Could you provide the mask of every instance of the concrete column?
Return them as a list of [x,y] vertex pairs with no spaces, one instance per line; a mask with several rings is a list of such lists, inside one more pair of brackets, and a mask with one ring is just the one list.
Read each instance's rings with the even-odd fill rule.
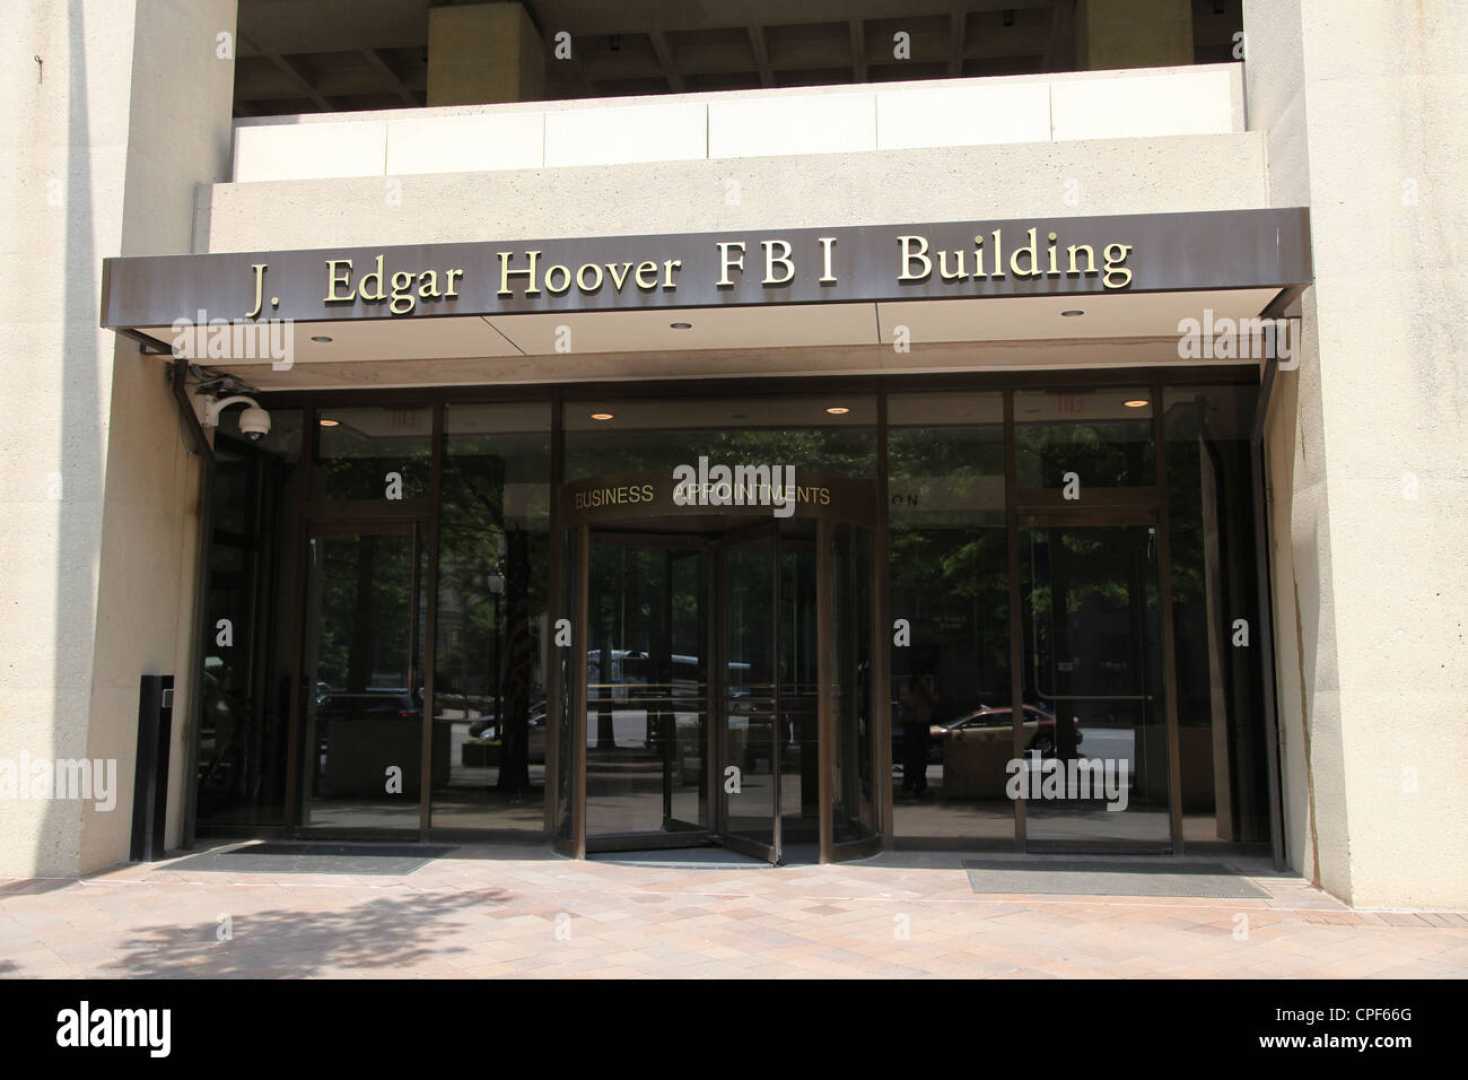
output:
[[1194,46],[1191,0],[1079,0],[1076,12],[1076,39],[1079,70],[1093,70],[1186,65],[1194,62]]
[[[0,435],[0,547],[7,559],[0,586],[0,770],[21,760],[104,759],[116,763],[116,804],[110,809],[78,800],[7,798],[0,807],[0,876],[71,875],[126,860],[130,833],[138,679],[144,672],[174,672],[186,701],[197,464],[187,453],[159,360],[142,357],[132,342],[98,329],[102,259],[108,256],[191,251],[195,186],[228,177],[236,0],[33,0],[0,24],[6,54],[27,62],[4,65],[0,149],[17,166],[0,176],[0,205],[11,210],[0,231],[0,367],[6,371],[6,409]],[[187,709],[177,709],[169,839],[178,837]]]
[[522,5],[512,2],[496,2],[429,9],[427,105],[444,106],[537,100],[544,96],[545,60],[542,40]]
[[1245,1],[1246,75],[1251,126],[1267,134],[1271,203],[1311,206],[1315,284],[1302,299],[1304,344],[1298,370],[1285,375],[1271,424],[1269,447],[1278,653],[1291,861],[1335,894],[1359,906],[1460,906],[1468,891],[1468,728],[1461,716],[1468,673],[1463,597],[1468,595],[1468,475],[1463,466],[1468,434],[1468,384],[1461,361],[1468,334],[1468,270],[1459,237],[1467,234],[1468,133],[1461,121],[1468,94],[1460,60],[1468,48],[1468,9],[1456,4],[1345,5],[1323,0]]

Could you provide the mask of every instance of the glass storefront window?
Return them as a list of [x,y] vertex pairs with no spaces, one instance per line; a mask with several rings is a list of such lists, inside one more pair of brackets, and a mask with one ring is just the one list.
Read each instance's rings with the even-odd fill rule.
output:
[[889,397],[888,478],[890,616],[907,622],[909,641],[892,647],[892,746],[895,835],[903,840],[935,843],[1012,841],[1014,809],[1005,794],[1005,764],[1013,755],[1010,700],[1008,565],[1005,507],[1004,399],[1002,393],[895,394]]
[[1268,842],[1269,836],[1262,665],[1265,661],[1258,635],[1258,575],[1261,571],[1255,561],[1250,437],[1258,391],[1253,385],[1167,388],[1164,418],[1177,669],[1183,824],[1186,842]]
[[204,831],[283,824],[286,816],[286,780],[292,688],[297,670],[289,630],[300,583],[289,555],[295,534],[294,506],[303,475],[301,464],[303,417],[298,410],[272,410],[272,432],[258,442],[244,438],[238,429],[240,409],[223,412],[216,438],[206,605],[206,642],[203,671],[203,711],[199,725],[196,813],[198,828]]
[[402,507],[416,502],[426,503],[430,484],[433,418],[430,407],[352,407],[320,409],[317,416],[315,482],[315,496],[328,502],[366,502],[388,507]]
[[[1015,838],[1015,767],[1024,787],[1027,842],[1117,841],[1166,848],[1180,804],[1186,843],[1267,841],[1270,822],[1251,481],[1254,384],[1184,386],[887,392],[885,453],[879,453],[878,396],[839,390],[780,395],[563,401],[560,491],[550,402],[275,409],[268,439],[249,443],[226,412],[219,435],[207,601],[210,627],[228,622],[204,662],[197,807],[202,830],[287,825],[543,835],[547,824],[565,851],[579,832],[594,850],[716,842],[771,861],[813,859],[824,810],[842,858],[870,848],[888,795],[899,845],[1009,848]],[[772,515],[760,502],[683,502],[674,471],[704,461],[758,477],[760,467],[794,467],[795,510]],[[1045,775],[1070,766],[1118,772],[1126,814],[1092,796],[1055,802],[1036,794]],[[1180,761],[1170,760],[1168,635],[1172,636]],[[874,597],[885,574],[891,627],[875,625]],[[384,799],[379,777],[394,765],[402,786]],[[1165,483],[1158,488],[1158,427],[1166,436]],[[883,459],[887,505],[875,506]],[[1012,718],[1015,674],[1024,711]]]
[[710,400],[644,400],[569,402],[565,405],[566,479],[653,471],[668,472],[683,464],[697,465],[700,455],[714,463],[793,465],[799,482],[803,472],[870,478],[876,469],[875,398],[834,392],[828,395]]
[[550,409],[546,402],[508,405],[449,405],[445,408],[440,520],[433,732],[434,775],[430,824],[441,829],[543,830],[548,723],[546,690],[550,643],[548,615],[550,494]]
[[1070,489],[1066,500],[1084,505],[1088,488],[1145,487],[1155,485],[1155,440],[1153,435],[1151,389],[1137,387],[1095,388],[1015,391],[1014,398],[1017,482],[1020,489]]

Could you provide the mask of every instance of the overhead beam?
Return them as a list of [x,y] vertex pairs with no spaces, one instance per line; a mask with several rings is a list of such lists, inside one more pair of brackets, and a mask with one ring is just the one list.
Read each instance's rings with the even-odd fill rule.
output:
[[1050,72],[1074,70],[1076,66],[1075,32],[1076,0],[1054,0],[1049,38],[1044,59],[1044,71]]
[[331,102],[320,93],[298,67],[281,54],[261,49],[242,34],[239,40],[248,46],[251,51],[264,58],[280,71],[322,112],[331,112],[335,110]]
[[672,91],[676,93],[684,91],[684,80],[676,65],[673,51],[666,38],[665,34],[659,30],[653,30],[648,32],[652,47]]
[[376,48],[359,49],[360,54],[372,68],[385,78],[391,90],[396,93],[406,106],[415,107],[420,103],[398,74]]
[[773,71],[770,64],[767,44],[762,26],[758,24],[751,24],[747,28],[751,48],[759,75],[762,87],[769,88],[774,85]]
[[[721,0],[719,4],[645,1],[640,3],[581,3],[576,6],[575,32],[584,35],[645,33],[651,22],[664,32],[707,29],[710,24],[709,9],[717,7],[723,26],[736,26],[754,23],[792,25],[886,19],[894,17],[894,0],[800,0],[777,6],[765,0]],[[995,12],[1012,9],[1048,9],[1051,0],[952,0],[967,10]],[[921,10],[912,13],[931,14],[951,8],[949,3],[933,0],[931,3],[910,5]],[[772,6],[779,12],[777,18],[770,15]],[[540,2],[536,7],[549,8],[550,3]],[[656,10],[656,16],[649,16],[649,7]]]

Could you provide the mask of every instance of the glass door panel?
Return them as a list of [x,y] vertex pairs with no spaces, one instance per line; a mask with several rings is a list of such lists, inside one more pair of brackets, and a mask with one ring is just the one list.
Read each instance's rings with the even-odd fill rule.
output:
[[586,703],[587,833],[591,847],[607,847],[606,838],[638,836],[641,845],[700,841],[709,827],[704,749],[707,737],[707,632],[705,558],[703,551],[591,532]]
[[827,527],[825,540],[829,553],[831,607],[829,641],[826,647],[830,666],[826,690],[831,695],[832,787],[832,843],[838,845],[868,838],[876,833],[876,815],[873,755],[871,676],[872,643],[871,606],[872,576],[870,530],[859,526],[837,524]]
[[423,733],[418,550],[412,526],[390,529],[366,527],[323,531],[308,539],[308,595],[306,625],[306,760],[302,825],[328,828],[417,829],[419,825]]
[[1027,840],[1059,843],[1102,841],[1149,846],[1166,845],[1170,839],[1168,772],[1155,527],[1143,524],[1092,524],[1058,519],[1031,521],[1020,532],[1022,608],[1024,615],[1024,760],[1016,778],[1026,802]]
[[[811,862],[819,841],[820,802],[819,705],[819,624],[816,597],[817,555],[812,522],[789,523],[781,528],[796,535],[779,535],[780,602],[778,635],[780,688],[779,737],[781,824],[782,846],[787,849],[796,844],[808,847]],[[802,526],[812,539],[801,538]]]
[[720,693],[722,753],[719,772],[724,840],[731,848],[777,863],[781,858],[780,805],[781,751],[799,735],[782,729],[777,633],[778,585],[776,577],[777,537],[773,527],[764,526],[724,543],[721,554],[721,688]]

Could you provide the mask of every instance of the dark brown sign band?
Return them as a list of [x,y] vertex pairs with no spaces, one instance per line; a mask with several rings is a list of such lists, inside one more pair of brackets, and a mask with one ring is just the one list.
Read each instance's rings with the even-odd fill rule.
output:
[[1055,218],[663,235],[528,240],[296,251],[114,258],[104,261],[102,326],[114,328],[169,327],[177,320],[288,319],[307,322],[621,310],[1097,294],[1286,287],[1311,281],[1307,209],[1290,208],[1196,213]]

